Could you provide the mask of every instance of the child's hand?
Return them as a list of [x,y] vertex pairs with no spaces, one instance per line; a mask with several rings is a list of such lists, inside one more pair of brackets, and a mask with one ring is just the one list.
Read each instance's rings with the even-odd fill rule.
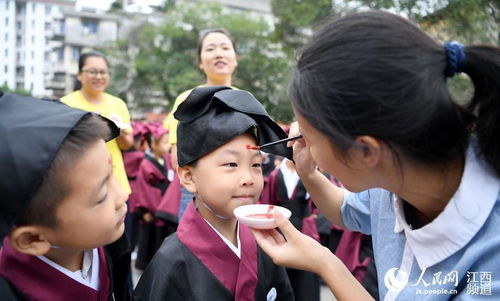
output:
[[[287,144],[288,147],[293,146],[293,156],[296,167],[297,172],[301,177],[309,175],[315,172],[317,166],[312,157],[304,139],[296,139],[298,140],[289,141]],[[290,127],[289,137],[295,137],[301,134],[300,131],[299,126],[297,122],[293,122]]]
[[275,264],[298,269],[310,271],[319,274],[321,271],[322,265],[330,256],[334,256],[329,250],[322,246],[316,241],[310,237],[302,233],[295,228],[288,219],[284,218],[277,209],[274,214],[276,223],[283,234],[282,236],[276,229],[268,230],[263,230],[251,229],[259,245],[272,259]]
[[154,219],[153,215],[150,213],[148,212],[143,215],[143,220],[148,223],[152,222]]

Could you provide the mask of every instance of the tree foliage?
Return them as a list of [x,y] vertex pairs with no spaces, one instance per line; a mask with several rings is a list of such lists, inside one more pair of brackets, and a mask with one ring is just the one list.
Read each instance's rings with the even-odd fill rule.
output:
[[[204,75],[199,69],[196,51],[197,42],[200,32],[206,29],[222,27],[228,30],[235,40],[238,53],[238,65],[233,81],[233,86],[250,91],[270,110],[284,100],[281,91],[286,82],[291,62],[283,52],[280,44],[272,42],[269,37],[272,31],[271,24],[263,18],[240,12],[230,11],[214,4],[203,4],[181,3],[166,11],[163,22],[158,25],[144,22],[131,33],[126,41],[119,41],[107,52],[110,57],[113,73],[111,91],[126,99],[133,111],[147,111],[154,107],[163,107],[165,112],[179,93],[205,82]],[[292,114],[289,110],[283,117],[290,119]]]
[[31,92],[26,90],[17,88],[15,89],[10,89],[5,82],[0,88],[0,92],[1,91],[5,93],[11,93],[26,96],[31,96]]
[[[204,82],[204,77],[196,61],[196,45],[199,34],[204,28],[225,27],[235,38],[238,51],[238,65],[233,81],[234,86],[252,92],[275,118],[282,121],[290,121],[293,117],[286,93],[286,86],[297,52],[308,42],[314,30],[328,18],[338,18],[349,12],[370,9],[386,9],[408,17],[419,23],[424,30],[440,41],[457,40],[466,43],[481,43],[500,44],[500,2],[496,0],[360,0],[356,1],[338,0],[270,0],[273,15],[271,19],[247,12],[235,11],[218,5],[168,0],[162,8],[162,20],[161,24],[142,21],[131,31],[126,40],[119,41],[106,51],[111,60],[112,72],[111,92],[125,99],[132,111],[143,112],[159,108],[166,112],[178,94]],[[450,88],[461,95],[471,95],[471,85],[464,77],[450,80]]]

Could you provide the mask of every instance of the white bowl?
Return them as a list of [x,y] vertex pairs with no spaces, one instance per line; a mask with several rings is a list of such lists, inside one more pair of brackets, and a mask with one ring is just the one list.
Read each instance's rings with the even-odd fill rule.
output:
[[[289,219],[291,215],[291,211],[283,207],[273,205],[263,204],[254,204],[250,205],[245,205],[238,207],[234,209],[234,214],[238,220],[240,222],[252,228],[259,229],[272,229],[277,227],[274,220],[273,213],[274,210],[279,210],[285,218]],[[261,215],[259,216],[251,216],[253,215]]]

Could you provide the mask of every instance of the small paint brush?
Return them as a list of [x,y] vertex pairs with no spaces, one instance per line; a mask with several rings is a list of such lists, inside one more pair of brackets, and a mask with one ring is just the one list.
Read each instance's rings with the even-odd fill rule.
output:
[[300,136],[291,137],[275,141],[258,146],[256,146],[246,145],[246,148],[249,149],[256,150],[260,150],[267,147],[282,143],[287,143],[285,142],[296,140],[302,138],[302,135],[298,135]]

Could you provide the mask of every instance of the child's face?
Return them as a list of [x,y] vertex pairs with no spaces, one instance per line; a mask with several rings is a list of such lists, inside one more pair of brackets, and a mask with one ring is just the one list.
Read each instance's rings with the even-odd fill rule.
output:
[[159,155],[163,155],[168,153],[170,149],[170,145],[168,141],[169,139],[169,135],[167,134],[165,134],[161,136],[159,140],[155,140],[153,143],[154,152]]
[[248,150],[245,145],[256,145],[256,141],[254,137],[249,134],[243,134],[234,138],[227,143],[199,159],[197,165],[192,169],[193,183],[195,195],[198,199],[203,201],[209,207],[218,215],[227,218],[234,218],[233,210],[241,205],[252,204],[256,202],[259,198],[263,189],[262,158],[259,150]]
[[67,196],[56,209],[55,213],[59,224],[55,228],[47,230],[47,241],[62,248],[77,249],[90,249],[108,244],[120,238],[124,231],[124,220],[127,209],[126,205],[127,195],[121,188],[113,175],[111,159],[105,142],[101,140],[92,145],[88,150],[67,172],[66,180],[70,190]]

